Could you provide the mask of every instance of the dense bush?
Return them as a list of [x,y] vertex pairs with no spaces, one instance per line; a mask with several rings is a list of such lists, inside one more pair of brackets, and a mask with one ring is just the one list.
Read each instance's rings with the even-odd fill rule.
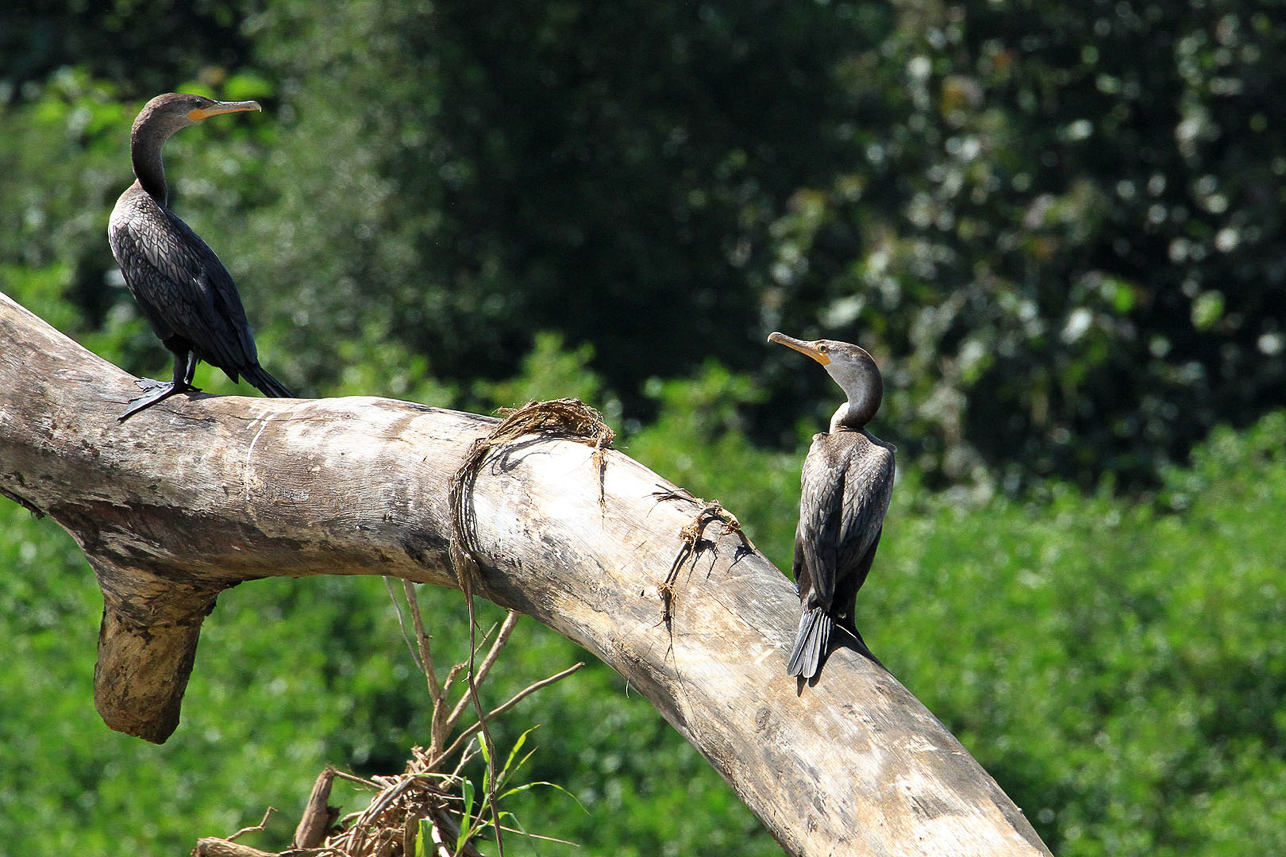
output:
[[1047,505],[995,502],[967,512],[934,496],[909,498],[921,509],[890,527],[893,548],[882,556],[881,586],[864,596],[865,630],[895,650],[885,660],[964,742],[1021,804],[1058,855],[1276,853],[1286,846],[1286,812],[1281,801],[1286,748],[1281,700],[1286,692],[1286,638],[1272,630],[1286,620],[1279,554],[1280,509],[1286,498],[1286,416],[1278,412],[1241,437],[1222,429],[1196,454],[1193,469],[1168,472],[1164,505],[1159,510],[1057,489]]

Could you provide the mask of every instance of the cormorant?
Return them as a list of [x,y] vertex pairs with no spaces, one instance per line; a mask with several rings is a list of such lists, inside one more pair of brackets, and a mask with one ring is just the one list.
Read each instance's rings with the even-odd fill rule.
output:
[[862,347],[833,340],[802,341],[774,331],[768,339],[796,350],[820,362],[848,397],[830,420],[829,432],[815,434],[802,470],[802,493],[792,570],[798,587],[802,611],[796,642],[788,663],[788,674],[808,679],[815,675],[826,654],[833,625],[838,624],[861,640],[853,619],[856,596],[867,577],[881,536],[883,520],[889,504],[895,469],[894,447],[864,430],[882,404],[883,381],[875,361]]
[[255,101],[221,102],[195,95],[170,93],[155,97],[144,106],[131,128],[131,154],[136,181],[117,201],[109,221],[109,242],[127,285],[153,330],[174,356],[173,377],[169,384],[143,379],[137,383],[150,391],[131,401],[131,407],[119,417],[121,421],[171,396],[196,389],[191,384],[198,358],[222,369],[235,383],[240,375],[269,397],[291,397],[291,393],[259,365],[256,348],[236,286],[217,256],[200,237],[167,207],[167,189],[162,160],[162,145],[176,132],[213,115],[261,109]]

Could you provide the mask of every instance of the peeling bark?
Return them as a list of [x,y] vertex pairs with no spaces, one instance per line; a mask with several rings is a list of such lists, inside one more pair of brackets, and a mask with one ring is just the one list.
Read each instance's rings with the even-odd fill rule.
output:
[[[717,522],[705,528],[670,581],[671,572],[702,506],[632,459],[609,449],[599,466],[592,447],[530,434],[486,453],[469,497],[481,593],[501,606],[525,612],[583,646],[617,670],[702,752],[791,854],[1016,855],[1049,854],[1025,818],[953,736],[888,672],[852,648],[834,651],[815,684],[803,685],[784,673],[800,607],[790,582],[737,534]],[[450,563],[451,516],[447,486],[474,442],[494,429],[494,419],[379,398],[292,400],[192,395],[174,397],[119,425],[116,419],[136,391],[133,377],[87,352],[0,294],[0,492],[57,521],[77,539],[96,572],[106,600],[95,678],[95,702],[108,726],[161,743],[175,730],[202,622],[223,589],[258,577],[372,573],[458,589]],[[669,621],[663,619],[663,588],[668,587]]]

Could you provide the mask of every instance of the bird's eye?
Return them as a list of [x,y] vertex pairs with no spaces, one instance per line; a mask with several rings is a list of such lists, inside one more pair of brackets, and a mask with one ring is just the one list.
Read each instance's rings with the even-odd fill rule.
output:
[[824,344],[820,345],[819,346],[819,350],[823,353],[827,353],[829,350],[828,346]]

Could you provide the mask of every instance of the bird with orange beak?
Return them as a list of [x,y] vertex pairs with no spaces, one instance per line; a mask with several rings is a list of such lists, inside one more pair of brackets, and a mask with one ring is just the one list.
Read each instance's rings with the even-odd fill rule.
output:
[[880,539],[894,481],[896,448],[865,430],[882,403],[883,379],[872,356],[859,346],[834,340],[803,341],[774,331],[768,339],[806,355],[822,365],[847,396],[833,416],[827,432],[815,434],[802,469],[802,494],[792,567],[803,609],[794,646],[788,662],[788,673],[808,680],[817,674],[828,652],[832,632],[836,624],[861,640],[854,618],[856,596],[868,576]]
[[109,242],[126,284],[147,321],[173,357],[173,374],[170,384],[145,379],[138,382],[145,390],[118,419],[122,421],[172,396],[195,390],[192,383],[198,359],[223,369],[234,382],[241,376],[269,397],[291,397],[290,392],[260,366],[253,336],[235,283],[215,252],[169,208],[168,191],[162,159],[162,145],[176,132],[216,115],[261,110],[255,101],[222,102],[196,95],[169,93],[152,98],[140,112],[131,129],[131,156],[136,180],[119,198],[109,220]]

